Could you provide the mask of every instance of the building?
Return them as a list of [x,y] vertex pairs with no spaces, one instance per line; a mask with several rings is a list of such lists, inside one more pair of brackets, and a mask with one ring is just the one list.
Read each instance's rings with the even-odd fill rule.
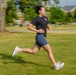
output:
[[61,8],[65,13],[71,12],[72,13],[76,12],[76,5],[68,5],[70,6],[65,6]]

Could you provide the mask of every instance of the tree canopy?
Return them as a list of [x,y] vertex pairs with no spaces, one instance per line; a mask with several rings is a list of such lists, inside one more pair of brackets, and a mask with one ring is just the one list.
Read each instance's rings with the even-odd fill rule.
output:
[[17,15],[16,7],[13,0],[9,1],[8,2],[7,6],[8,6],[6,10],[6,15],[7,13],[5,20],[6,18],[6,23],[13,23],[13,18],[18,18]]

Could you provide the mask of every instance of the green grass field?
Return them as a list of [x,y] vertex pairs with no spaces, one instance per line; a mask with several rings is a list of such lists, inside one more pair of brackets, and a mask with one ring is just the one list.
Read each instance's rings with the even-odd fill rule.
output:
[[48,58],[48,56],[46,52],[46,51],[41,48],[41,50],[35,55],[33,55],[25,53],[20,53],[16,55],[16,56],[12,58],[11,55],[13,50],[16,45],[17,45],[23,48],[26,47],[32,48],[35,41],[34,38],[35,40],[34,36],[35,38],[35,33],[28,33],[30,32],[24,33],[10,33],[6,32],[4,33],[0,33],[0,75],[57,75],[55,74],[60,75],[75,75],[76,73],[76,34],[67,34],[69,33],[65,34],[53,33],[48,33],[47,39],[53,50],[53,53],[57,61],[60,60],[58,61],[63,61],[65,62],[65,66],[61,69],[57,71],[53,69],[53,65]]

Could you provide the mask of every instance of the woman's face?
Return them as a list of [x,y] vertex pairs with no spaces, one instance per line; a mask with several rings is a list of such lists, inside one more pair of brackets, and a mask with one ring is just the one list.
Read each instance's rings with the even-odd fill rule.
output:
[[45,11],[46,12],[44,7],[42,7],[40,11],[39,9],[39,15],[40,13],[43,17],[45,15]]

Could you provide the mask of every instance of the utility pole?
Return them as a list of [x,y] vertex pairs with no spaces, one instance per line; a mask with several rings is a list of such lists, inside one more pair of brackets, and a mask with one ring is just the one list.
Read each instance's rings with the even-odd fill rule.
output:
[[6,31],[5,30],[5,20],[6,10],[7,4],[7,0],[0,0],[0,32]]

